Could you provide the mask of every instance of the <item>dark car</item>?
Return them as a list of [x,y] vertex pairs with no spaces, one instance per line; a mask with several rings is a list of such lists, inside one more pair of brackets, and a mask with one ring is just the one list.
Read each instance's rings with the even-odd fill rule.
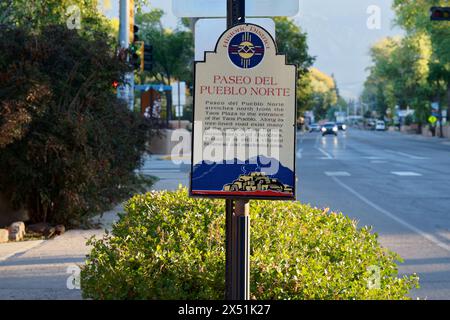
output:
[[316,124],[317,123],[313,123],[309,125],[309,130],[310,134],[312,132],[320,132],[320,125]]
[[337,136],[339,130],[337,124],[333,122],[328,122],[323,125],[321,130],[322,132],[322,136],[323,136],[327,135],[332,134],[336,136]]
[[345,123],[339,122],[337,124],[339,130],[342,131],[346,131],[347,129],[347,125]]

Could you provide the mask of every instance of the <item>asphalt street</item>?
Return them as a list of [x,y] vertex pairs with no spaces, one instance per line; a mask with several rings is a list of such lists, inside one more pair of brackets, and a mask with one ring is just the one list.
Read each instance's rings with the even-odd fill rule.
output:
[[[399,267],[400,275],[416,273],[420,276],[421,288],[413,292],[411,296],[426,299],[450,299],[450,141],[390,132],[373,132],[357,130],[352,130],[335,136],[322,137],[319,133],[298,134],[297,156],[298,192],[297,197],[299,201],[321,208],[329,208],[359,221],[359,227],[372,226],[383,246],[399,254],[405,260]],[[70,275],[68,268],[82,264],[89,249],[84,242],[92,235],[101,236],[102,230],[73,230],[54,240],[3,244],[0,248],[0,299],[81,299],[81,291],[68,289],[67,282]],[[158,157],[148,157],[140,172],[161,178],[152,188],[156,190],[175,190],[180,185],[188,185],[189,164],[178,165],[169,160]],[[102,223],[108,229],[117,217],[115,212],[121,210],[120,206],[102,218]]]
[[406,135],[393,132],[382,132],[364,131],[355,129],[344,133],[340,132],[338,137],[330,136],[323,137],[320,133],[298,134],[297,166],[298,184],[298,200],[316,207],[327,208],[344,214],[359,221],[359,227],[372,226],[383,246],[399,254],[404,260],[399,269],[401,274],[418,273],[420,280],[421,288],[413,292],[414,297],[430,299],[450,299],[450,143],[445,140]]

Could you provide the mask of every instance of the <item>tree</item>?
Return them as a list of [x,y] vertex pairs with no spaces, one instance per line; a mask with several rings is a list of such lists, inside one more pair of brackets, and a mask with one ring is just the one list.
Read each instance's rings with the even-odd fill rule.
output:
[[[163,13],[161,10],[154,10],[148,13],[141,13],[136,15],[136,24],[140,26],[140,31],[141,39],[147,43],[153,45],[154,69],[149,75],[160,83],[170,84],[173,79],[178,79],[183,81],[192,82],[192,77],[194,49],[193,37],[191,32],[186,30],[173,30],[163,27],[161,20]],[[148,75],[148,74],[143,77],[143,81]]]
[[95,0],[5,0],[1,5],[0,24],[21,27],[30,30],[38,31],[47,26],[52,25],[66,25],[71,23],[74,18],[78,16],[78,11],[80,14],[80,30],[83,32],[89,32],[93,30],[102,31],[106,31],[110,25],[107,19],[99,12],[97,6],[99,1]]
[[308,75],[308,79],[310,83],[310,88],[309,109],[314,111],[314,113],[318,119],[326,119],[328,111],[331,107],[335,106],[338,100],[335,83],[332,77],[326,74],[315,68],[311,68]]
[[289,63],[297,65],[300,79],[309,73],[309,69],[315,61],[315,58],[309,55],[307,41],[307,34],[301,30],[299,26],[295,24],[292,20],[285,17],[278,17],[274,18],[276,29],[276,40],[278,51],[286,55]]
[[129,194],[128,184],[135,180],[134,170],[140,165],[141,157],[145,149],[147,126],[139,116],[131,113],[123,103],[118,100],[111,84],[127,71],[128,67],[118,59],[110,46],[111,39],[103,32],[93,32],[90,37],[84,37],[74,30],[69,30],[64,26],[43,26],[39,32],[20,27],[0,28],[0,77],[2,85],[0,89],[1,110],[0,115],[0,191],[18,206],[26,206],[33,222],[45,221],[73,225],[78,223],[89,213],[99,212],[113,202]]
[[[432,85],[434,90],[439,90],[442,85],[438,82],[443,82],[447,93],[446,101],[447,101],[448,114],[450,114],[450,22],[441,21],[437,22],[430,21],[429,12],[431,6],[448,6],[448,2],[444,0],[394,0],[393,7],[397,16],[396,23],[401,26],[411,35],[425,33],[431,41],[432,52],[432,56],[430,60],[432,74],[430,79],[433,83]],[[435,100],[444,100],[441,92],[435,92]]]
[[276,26],[276,40],[278,51],[284,54],[286,54],[288,63],[297,65],[298,71],[297,94],[298,116],[302,116],[304,112],[310,107],[311,93],[309,74],[309,68],[313,65],[315,58],[309,55],[307,41],[307,34],[301,30],[299,26],[295,24],[293,20],[283,17],[276,17],[274,19]]
[[[365,89],[362,96],[364,102],[381,111],[386,112],[389,106],[391,109],[392,114],[396,105],[403,109],[410,107],[414,108],[416,112],[416,120],[419,125],[419,130],[426,121],[428,114],[430,94],[429,78],[430,72],[429,63],[432,53],[430,39],[425,33],[418,34],[408,35],[403,38],[387,38],[380,41],[373,46],[371,50],[371,54],[373,65],[369,68],[370,74],[365,84]],[[375,107],[373,103],[380,105]]]

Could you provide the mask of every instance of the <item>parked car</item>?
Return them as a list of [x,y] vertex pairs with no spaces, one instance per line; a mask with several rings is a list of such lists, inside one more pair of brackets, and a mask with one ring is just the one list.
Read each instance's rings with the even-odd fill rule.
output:
[[337,124],[339,130],[344,131],[348,130],[347,129],[347,125],[345,123],[339,122]]
[[320,132],[321,128],[320,125],[316,124],[317,123],[313,123],[309,125],[309,130],[310,134],[312,132]]
[[386,129],[386,127],[385,122],[381,120],[377,120],[375,126],[375,130],[380,131],[385,131]]
[[330,134],[335,134],[333,135],[337,136],[339,130],[337,124],[333,122],[328,122],[324,124],[321,129],[322,133],[322,136],[328,135]]

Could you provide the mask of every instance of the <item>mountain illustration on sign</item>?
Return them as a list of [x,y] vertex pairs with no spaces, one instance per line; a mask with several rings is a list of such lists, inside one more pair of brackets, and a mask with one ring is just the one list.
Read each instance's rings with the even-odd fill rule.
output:
[[[262,156],[259,156],[245,161],[234,160],[215,163],[203,161],[193,166],[191,186],[192,190],[207,194],[212,193],[223,194],[241,192],[245,192],[263,196],[280,194],[280,196],[294,193],[295,177],[292,170],[282,165],[278,160]],[[247,179],[247,182],[238,187],[242,179]],[[277,168],[276,172],[269,174],[271,172],[270,168]],[[253,188],[253,183],[249,181],[255,181],[255,188]],[[260,186],[257,185],[256,181],[260,181]],[[250,179],[245,177],[251,177]]]
[[284,184],[277,179],[268,177],[265,173],[261,172],[254,172],[248,175],[242,175],[236,180],[232,183],[224,185],[223,191],[273,191],[291,193],[293,192],[293,187]]

